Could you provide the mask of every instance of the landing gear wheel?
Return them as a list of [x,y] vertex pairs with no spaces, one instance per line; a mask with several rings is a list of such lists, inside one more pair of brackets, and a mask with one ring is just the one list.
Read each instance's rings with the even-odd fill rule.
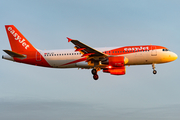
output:
[[93,76],[94,80],[98,80],[99,76],[96,74]]
[[153,74],[157,74],[157,71],[155,70],[153,70]]
[[97,70],[96,69],[92,69],[92,71],[91,71],[93,75],[96,75],[97,74]]
[[155,69],[155,63],[153,63],[152,66],[153,70],[153,74],[157,74],[157,71]]

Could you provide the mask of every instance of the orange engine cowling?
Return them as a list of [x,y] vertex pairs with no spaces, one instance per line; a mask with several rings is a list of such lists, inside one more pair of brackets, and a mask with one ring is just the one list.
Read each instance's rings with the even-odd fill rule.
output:
[[103,72],[109,73],[113,75],[125,75],[126,71],[126,70],[125,66],[121,66],[123,67],[115,67],[103,69]]
[[127,58],[123,56],[114,56],[112,57],[108,57],[107,61],[104,62],[104,64],[108,64],[108,67],[103,69],[103,72],[109,73],[113,75],[125,75],[126,71],[126,69],[125,65],[128,61],[128,58]]
[[116,67],[120,67],[124,66],[125,62],[125,57],[123,56],[118,56],[116,57],[109,57],[108,60],[108,64],[111,66]]

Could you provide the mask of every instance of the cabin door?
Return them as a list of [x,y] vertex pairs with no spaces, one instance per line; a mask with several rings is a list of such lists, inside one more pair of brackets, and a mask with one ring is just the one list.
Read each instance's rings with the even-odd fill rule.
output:
[[157,53],[156,46],[150,46],[152,47],[151,56],[157,56]]
[[41,56],[40,52],[37,51],[36,54],[36,61],[41,61]]

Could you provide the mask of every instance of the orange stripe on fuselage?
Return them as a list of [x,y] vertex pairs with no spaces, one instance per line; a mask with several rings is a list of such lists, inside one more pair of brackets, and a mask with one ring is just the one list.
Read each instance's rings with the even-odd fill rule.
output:
[[62,65],[60,66],[63,66],[71,64],[80,62],[85,61],[86,61],[86,58],[83,58],[76,60]]

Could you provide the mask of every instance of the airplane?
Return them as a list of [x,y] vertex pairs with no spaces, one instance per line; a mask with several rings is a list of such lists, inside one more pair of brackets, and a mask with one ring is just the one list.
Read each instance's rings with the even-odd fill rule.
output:
[[91,72],[93,76],[94,80],[98,80],[99,76],[98,76],[97,72],[101,70],[105,73],[109,73],[112,75],[126,75],[126,66],[135,65],[148,65],[146,64],[152,65],[153,74],[156,74],[155,65],[163,63],[172,62],[178,58],[177,54],[176,54],[165,47],[156,45],[145,45],[131,46],[115,47],[97,48],[93,48],[83,43],[78,40],[72,39],[67,37],[68,41],[74,44],[75,49],[51,50],[40,50],[34,47],[20,32],[14,25],[5,25],[5,27],[11,48],[11,50],[2,50],[7,53],[7,55],[3,55],[2,58],[8,60],[16,62],[28,64],[38,66],[53,68],[75,68],[88,69],[92,69]]

